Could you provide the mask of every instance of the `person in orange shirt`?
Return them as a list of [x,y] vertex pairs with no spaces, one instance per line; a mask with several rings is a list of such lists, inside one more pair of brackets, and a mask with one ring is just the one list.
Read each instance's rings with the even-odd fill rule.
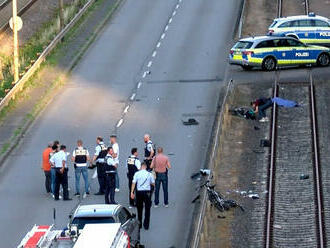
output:
[[51,165],[49,161],[50,157],[50,153],[53,152],[52,147],[52,143],[50,142],[47,147],[48,148],[45,148],[42,154],[42,170],[44,171],[45,177],[45,185],[46,191],[47,193],[51,193]]

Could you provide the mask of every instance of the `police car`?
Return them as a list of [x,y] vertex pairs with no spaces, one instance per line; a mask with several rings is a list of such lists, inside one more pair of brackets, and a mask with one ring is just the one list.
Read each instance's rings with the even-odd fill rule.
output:
[[274,70],[280,66],[304,65],[309,64],[316,64],[320,66],[328,66],[330,62],[330,48],[318,46],[307,45],[296,39],[288,37],[260,36],[258,37],[251,37],[239,40],[230,51],[229,58],[229,63],[239,65],[246,69],[250,69],[253,67],[260,67],[264,70]]
[[292,16],[275,19],[269,27],[268,32],[269,35],[280,36],[286,36],[295,38],[305,43],[312,44],[320,44],[330,46],[330,21],[327,17],[318,16],[313,13],[311,13],[308,15]]

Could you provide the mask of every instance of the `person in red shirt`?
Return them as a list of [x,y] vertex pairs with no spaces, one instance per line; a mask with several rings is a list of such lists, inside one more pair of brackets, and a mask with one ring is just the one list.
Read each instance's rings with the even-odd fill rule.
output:
[[52,152],[53,152],[52,147],[52,143],[49,143],[47,147],[48,148],[45,148],[42,154],[42,170],[44,171],[45,177],[45,185],[46,191],[47,193],[51,193],[51,166],[49,160],[51,151]]
[[155,207],[158,207],[159,203],[159,197],[160,185],[162,184],[163,189],[164,193],[164,206],[168,208],[168,171],[171,167],[171,165],[167,156],[163,154],[163,149],[162,147],[158,147],[157,151],[157,155],[153,158],[150,168],[154,170],[156,174],[155,187]]

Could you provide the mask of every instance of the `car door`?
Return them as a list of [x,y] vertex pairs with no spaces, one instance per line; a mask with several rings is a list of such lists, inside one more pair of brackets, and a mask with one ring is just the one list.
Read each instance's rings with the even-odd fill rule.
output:
[[291,47],[293,55],[293,60],[295,61],[291,63],[293,64],[297,64],[295,65],[303,64],[314,63],[316,60],[316,56],[314,53],[314,51],[300,41],[293,39],[288,39],[287,42],[289,47]]
[[300,40],[305,43],[312,43],[315,38],[315,28],[312,20],[310,19],[304,19],[296,21],[295,21],[294,25],[297,25],[296,31],[295,31],[299,39]]
[[289,46],[287,40],[288,39],[283,38],[281,39],[275,39],[273,40],[274,44],[274,54],[276,54],[277,61],[278,65],[289,65],[292,63],[292,59],[294,55],[292,50]]
[[130,213],[126,208],[122,207],[119,211],[118,213],[118,217],[123,229],[129,236],[132,243],[135,244],[140,241],[140,230],[138,220],[133,216]]
[[330,25],[328,22],[321,20],[315,20],[315,38],[317,41],[317,43],[326,44],[330,44]]

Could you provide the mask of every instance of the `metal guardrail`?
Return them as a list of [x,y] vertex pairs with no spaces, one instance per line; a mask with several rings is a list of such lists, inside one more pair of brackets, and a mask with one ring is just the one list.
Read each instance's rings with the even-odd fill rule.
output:
[[36,71],[49,54],[56,46],[66,34],[74,25],[79,19],[96,0],[89,0],[79,11],[71,21],[65,27],[60,33],[56,35],[56,36],[41,54],[32,66],[15,85],[2,100],[0,103],[0,111],[9,103],[11,99],[15,99],[15,95],[20,91],[23,89],[24,85],[29,79]]
[[[211,156],[209,162],[209,164],[214,165],[215,161],[216,151],[217,146],[219,137],[219,133],[222,125],[223,119],[223,115],[225,108],[225,104],[227,100],[230,91],[233,83],[233,79],[230,79],[228,83],[225,95],[221,106],[221,110],[219,115],[219,119],[216,127],[215,138],[213,144]],[[205,213],[206,204],[207,200],[207,195],[206,190],[204,187],[202,194],[201,202],[201,206],[200,210],[198,214],[198,219],[197,226],[192,237],[193,240],[190,244],[190,248],[198,248],[203,221],[203,220]],[[210,180],[211,174],[208,176],[208,180]]]

